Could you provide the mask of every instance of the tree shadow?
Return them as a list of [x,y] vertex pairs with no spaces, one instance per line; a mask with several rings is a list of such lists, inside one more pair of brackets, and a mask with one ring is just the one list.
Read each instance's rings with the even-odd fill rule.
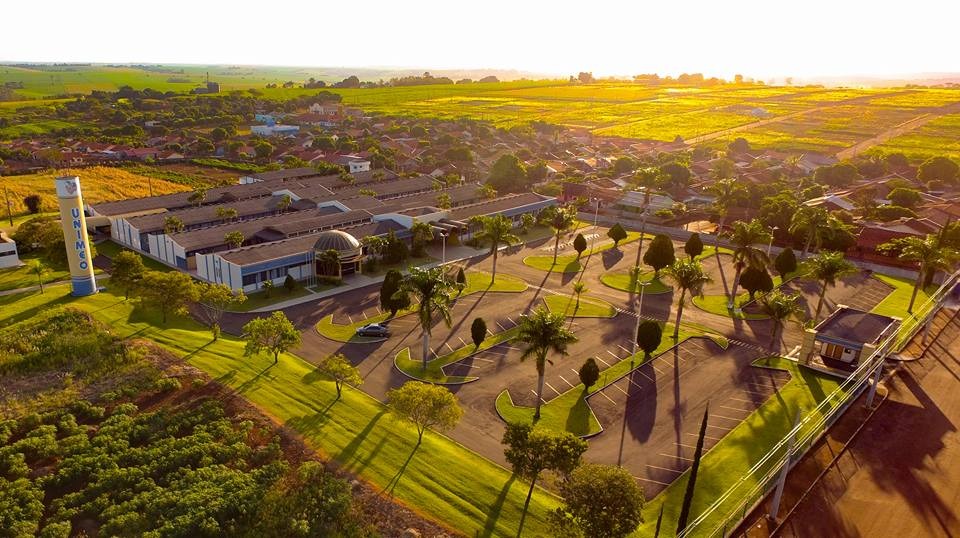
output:
[[578,432],[584,432],[589,430],[590,420],[591,409],[585,398],[588,394],[585,388],[577,401],[571,408],[566,421],[565,426],[567,431]]
[[512,486],[516,479],[516,473],[510,475],[509,479],[505,483],[492,505],[490,506],[484,526],[480,534],[481,537],[489,537],[493,535],[496,529],[496,525],[504,505],[506,499]]
[[335,458],[336,460],[344,463],[356,459],[356,453],[367,437],[379,421],[387,412],[385,408],[380,410],[356,436],[339,452]]
[[658,398],[656,374],[651,360],[645,362],[639,367],[633,370],[628,377],[629,381],[624,411],[624,419],[633,438],[639,442],[644,443],[648,441],[652,433],[656,421]]
[[623,252],[618,248],[611,248],[601,253],[602,262],[605,270],[609,270],[622,260],[624,256]]
[[399,482],[416,452],[420,449],[421,443],[418,442],[408,456],[395,475],[389,481],[384,489],[384,492],[392,496],[395,488]]

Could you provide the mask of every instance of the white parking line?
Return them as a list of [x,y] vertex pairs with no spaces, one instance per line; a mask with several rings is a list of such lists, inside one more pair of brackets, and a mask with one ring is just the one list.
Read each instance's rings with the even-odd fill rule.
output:
[[368,317],[365,312],[364,310],[362,313],[364,317],[365,320],[369,318]]
[[612,387],[615,388],[625,395],[629,394],[617,384],[613,384]]
[[455,351],[454,350],[446,341],[444,344],[450,351],[451,352]]
[[719,405],[719,407],[726,409],[744,412],[750,413],[753,410],[749,410],[723,405]]
[[670,458],[680,459],[686,461],[691,461],[689,462],[695,461],[691,458],[687,458],[683,456],[677,455],[672,455],[663,453],[659,453],[660,456],[662,456]]
[[683,447],[688,448],[695,449],[696,447],[692,445],[683,444],[683,443],[676,442],[673,444]]
[[734,418],[714,413],[711,413],[710,416],[711,418],[715,417],[733,421],[737,422],[741,422],[743,419]]
[[599,356],[595,357],[606,366],[608,367],[611,365],[608,363]]
[[350,324],[353,324],[354,322],[351,316],[349,314],[347,315],[349,320],[350,320]]
[[382,314],[384,312],[379,308],[381,307],[377,306],[375,307],[378,313],[378,314]]
[[546,386],[550,388],[552,390],[558,395],[562,394],[556,389],[548,382],[545,382]]
[[506,330],[499,322],[495,322],[497,325],[501,330],[502,331]]
[[753,400],[745,399],[731,396],[730,399],[732,400],[736,400],[742,402],[753,404],[755,403]]
[[641,370],[637,369],[636,372],[639,373],[648,379],[649,381],[654,382],[656,380],[645,373]]
[[572,388],[576,386],[574,385],[567,380],[561,375],[558,374],[561,379],[562,380],[568,385]]
[[610,402],[616,405],[616,402],[602,391],[598,391],[597,393],[604,397]]
[[670,468],[666,468],[649,464],[646,464],[647,467],[649,467],[660,470],[663,470],[676,473],[681,475],[684,471],[679,470]]
[[655,483],[661,485],[668,486],[671,484],[651,479],[642,477],[634,476],[635,479],[647,482]]
[[[722,439],[708,435],[705,434],[703,438],[708,439],[716,441],[720,441]],[[684,435],[687,435],[695,438],[699,437],[699,434],[691,433],[684,433]]]
[[516,322],[510,318],[508,315],[506,318],[511,324],[516,325]]
[[727,432],[731,430],[733,428],[728,427],[724,427],[712,425],[708,424],[707,427],[710,428],[714,428],[722,430],[725,432]]
[[631,353],[631,351],[619,344],[617,344],[617,348],[618,347],[626,353],[627,353],[628,357]]
[[480,357],[474,356],[473,355],[472,360],[486,362],[491,363],[495,362],[494,360]]
[[466,347],[467,343],[462,339],[463,338],[458,336],[458,338],[460,341],[462,345],[462,346]]

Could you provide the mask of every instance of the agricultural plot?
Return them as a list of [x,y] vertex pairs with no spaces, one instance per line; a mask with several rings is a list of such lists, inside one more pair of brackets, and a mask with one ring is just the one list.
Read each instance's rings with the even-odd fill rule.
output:
[[940,117],[913,131],[891,139],[873,149],[874,150],[887,153],[894,152],[903,152],[910,160],[921,161],[933,156],[948,155],[955,157],[960,156],[960,114],[951,114]]

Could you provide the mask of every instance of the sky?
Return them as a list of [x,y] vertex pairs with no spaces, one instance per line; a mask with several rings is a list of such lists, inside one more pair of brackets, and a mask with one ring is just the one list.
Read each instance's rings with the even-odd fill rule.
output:
[[713,0],[535,1],[516,0],[380,1],[205,0],[146,2],[123,0],[49,0],[45,2],[4,2],[0,10],[0,61],[127,63],[162,63],[426,68],[435,70],[496,68],[565,75],[589,70],[597,76],[693,72],[729,78],[738,73],[759,78],[775,76],[849,76],[960,72],[960,46],[956,38],[960,0],[816,0],[794,1]]

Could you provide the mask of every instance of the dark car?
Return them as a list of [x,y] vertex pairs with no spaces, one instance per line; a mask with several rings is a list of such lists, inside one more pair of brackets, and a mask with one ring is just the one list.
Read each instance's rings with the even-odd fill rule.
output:
[[357,328],[356,333],[359,336],[386,337],[390,335],[390,332],[388,327],[384,325],[373,323]]

